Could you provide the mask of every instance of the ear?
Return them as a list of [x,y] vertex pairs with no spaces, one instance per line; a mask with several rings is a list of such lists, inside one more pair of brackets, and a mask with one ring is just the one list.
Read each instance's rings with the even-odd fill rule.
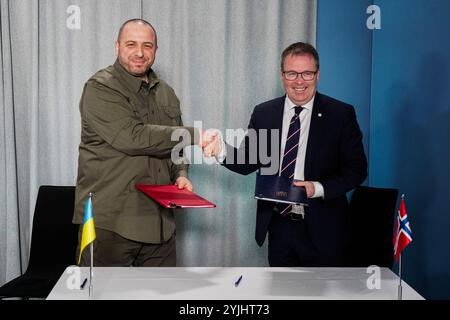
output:
[[119,48],[119,43],[117,40],[115,43],[115,52],[116,58],[118,56]]
[[317,81],[319,81],[320,77],[320,68],[317,72],[316,79],[317,77]]

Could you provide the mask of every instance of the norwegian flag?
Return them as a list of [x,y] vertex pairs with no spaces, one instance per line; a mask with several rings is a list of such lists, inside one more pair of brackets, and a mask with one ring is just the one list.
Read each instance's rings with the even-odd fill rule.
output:
[[406,210],[405,206],[404,195],[402,195],[397,217],[395,234],[393,239],[394,243],[394,253],[395,259],[397,263],[400,255],[403,250],[412,240],[412,233],[408,219]]

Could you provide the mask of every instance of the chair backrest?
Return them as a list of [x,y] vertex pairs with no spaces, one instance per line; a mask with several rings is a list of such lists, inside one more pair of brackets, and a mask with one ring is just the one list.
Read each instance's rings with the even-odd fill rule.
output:
[[62,273],[67,266],[76,264],[75,253],[77,243],[78,229],[78,225],[72,224],[72,220],[74,208],[75,192],[75,187],[71,186],[41,186],[39,189],[34,214],[31,243],[29,264],[26,273],[42,274],[44,275],[58,273]]
[[358,186],[353,193],[350,202],[350,214],[351,236],[350,249],[348,255],[349,265],[355,267],[366,267],[370,265],[374,265],[392,268],[393,262],[393,227],[398,193],[397,189],[367,187],[365,186]]

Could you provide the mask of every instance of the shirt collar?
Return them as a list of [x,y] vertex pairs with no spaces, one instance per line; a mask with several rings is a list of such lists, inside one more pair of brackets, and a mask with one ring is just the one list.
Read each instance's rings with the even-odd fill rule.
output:
[[[291,100],[286,94],[285,105],[285,112],[288,112],[295,107],[299,106],[297,105],[291,101]],[[315,98],[315,94],[310,101],[303,105],[302,106],[303,108],[308,110],[311,111],[313,107]]]
[[[122,67],[117,59],[116,60],[114,64],[114,67],[119,73],[129,84],[134,93],[138,93],[141,88],[142,84],[144,81],[138,77],[134,76],[129,73]],[[159,79],[157,77],[155,73],[151,68],[148,73],[149,83],[149,88],[151,88],[157,84],[159,83]]]

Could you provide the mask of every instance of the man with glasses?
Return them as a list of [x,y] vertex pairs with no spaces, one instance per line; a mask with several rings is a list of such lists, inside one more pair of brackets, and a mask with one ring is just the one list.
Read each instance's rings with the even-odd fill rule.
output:
[[[224,157],[223,165],[230,170],[242,174],[248,174],[257,170],[264,174],[262,169],[268,165],[261,157],[260,150],[264,146],[275,154],[279,170],[275,175],[285,175],[292,180],[294,185],[305,187],[308,199],[308,206],[296,205],[285,205],[273,202],[258,200],[257,206],[256,241],[261,246],[269,233],[268,255],[270,266],[344,266],[347,241],[347,213],[348,205],[346,194],[364,181],[367,175],[367,162],[362,143],[362,135],[352,106],[317,92],[317,86],[320,76],[318,52],[310,44],[299,42],[291,45],[283,51],[281,59],[281,78],[287,95],[263,103],[255,107],[249,125],[249,129],[254,129],[258,138],[256,143],[247,137],[238,149],[216,141],[205,152]],[[279,148],[272,148],[270,136],[265,142],[259,134],[263,128],[271,134],[279,133]],[[258,154],[257,163],[251,163],[249,154],[256,151]],[[236,159],[246,159],[244,163],[237,163]]]

